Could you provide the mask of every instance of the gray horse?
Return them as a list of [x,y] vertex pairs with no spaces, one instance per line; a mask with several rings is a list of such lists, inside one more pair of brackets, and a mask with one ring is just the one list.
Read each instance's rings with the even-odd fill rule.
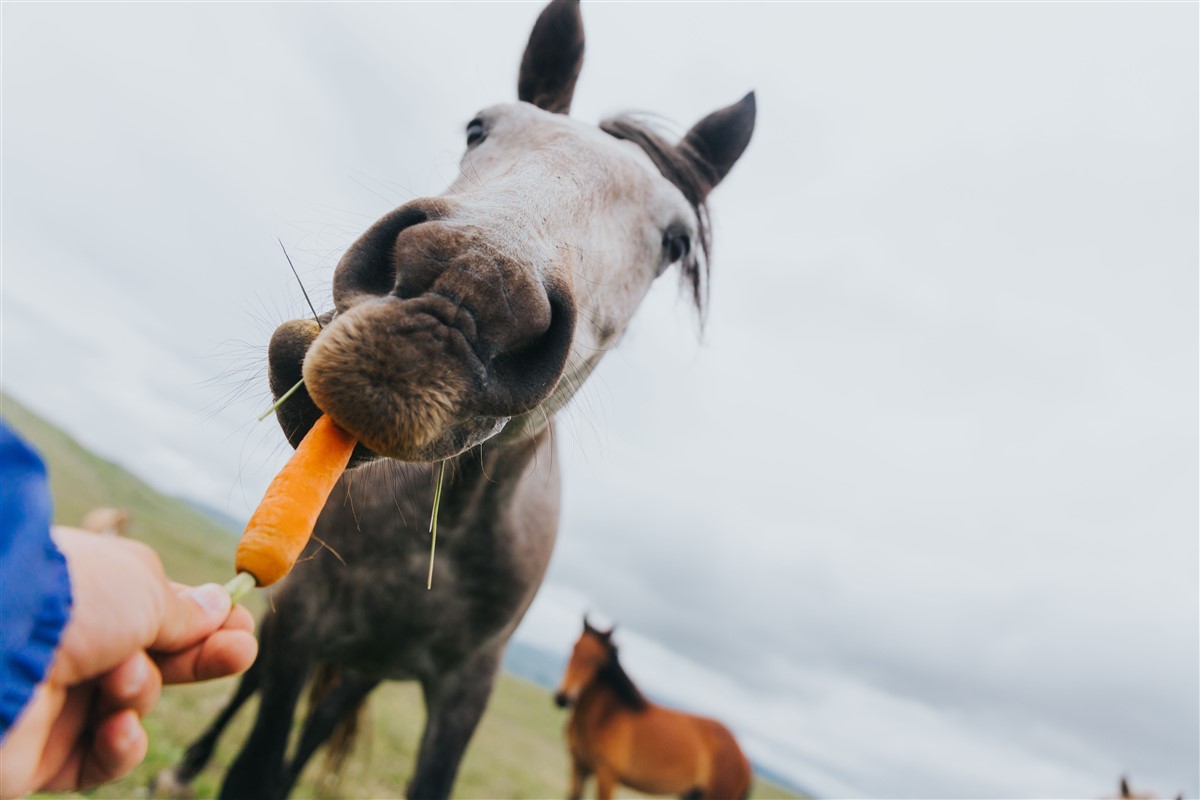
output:
[[[487,107],[468,124],[460,178],[442,196],[413,200],[379,219],[344,253],[333,278],[334,308],[320,319],[287,322],[276,331],[269,346],[270,385],[276,398],[304,376],[304,388],[278,408],[278,421],[291,444],[297,444],[323,410],[359,440],[349,471],[331,496],[314,533],[318,543],[272,596],[272,609],[262,621],[260,657],[223,711],[177,766],[159,775],[159,786],[185,787],[210,758],[219,734],[242,703],[256,691],[262,695],[254,727],[225,778],[222,797],[263,799],[287,796],[308,759],[327,739],[341,744],[369,693],[383,680],[419,680],[428,715],[408,796],[447,798],[466,747],[484,711],[506,644],[536,594],[554,547],[559,513],[560,478],[554,453],[553,420],[624,330],[654,280],[674,265],[701,309],[707,290],[708,229],[705,199],[749,143],[755,120],[754,94],[703,119],[675,144],[627,116],[592,127],[567,117],[584,50],[578,2],[555,0],[539,15],[520,65],[517,103]],[[430,541],[427,525],[439,463],[448,462],[432,591],[425,590]],[[310,709],[294,753],[287,753],[295,706],[311,681]]]

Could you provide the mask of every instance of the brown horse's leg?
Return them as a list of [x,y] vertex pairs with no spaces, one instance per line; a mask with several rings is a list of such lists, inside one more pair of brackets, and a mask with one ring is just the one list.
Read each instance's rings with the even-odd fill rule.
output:
[[612,800],[617,784],[617,776],[614,770],[604,765],[599,765],[595,771],[597,782],[597,796],[598,800]]
[[751,765],[740,749],[732,735],[724,726],[718,726],[712,752],[712,771],[708,785],[704,790],[704,797],[713,799],[726,798],[733,800],[745,800],[749,796],[753,775]]
[[586,779],[590,776],[590,771],[584,764],[577,759],[572,758],[572,769],[571,782],[569,794],[569,800],[581,800]]

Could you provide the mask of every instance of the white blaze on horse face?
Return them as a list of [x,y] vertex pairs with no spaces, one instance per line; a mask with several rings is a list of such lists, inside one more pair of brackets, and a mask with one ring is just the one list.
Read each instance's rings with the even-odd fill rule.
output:
[[505,436],[526,435],[541,428],[572,396],[606,352],[620,337],[656,277],[668,266],[662,238],[668,225],[682,225],[695,240],[696,218],[688,202],[637,145],[560,114],[551,114],[525,102],[491,107],[478,114],[485,137],[469,147],[460,164],[460,176],[444,194],[455,201],[454,222],[477,228],[491,244],[517,257],[544,286],[548,282],[572,286],[578,316],[569,358],[557,389],[541,406],[508,426]]

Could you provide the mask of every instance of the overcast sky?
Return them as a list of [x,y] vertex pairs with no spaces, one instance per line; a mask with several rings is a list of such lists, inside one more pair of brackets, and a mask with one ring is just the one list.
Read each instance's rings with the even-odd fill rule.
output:
[[[759,126],[746,156],[712,198],[715,246],[711,315],[703,340],[672,276],[659,282],[628,333],[559,424],[566,490],[560,541],[545,589],[518,636],[565,654],[585,609],[617,622],[626,667],[650,692],[729,721],[754,756],[820,794],[881,797],[1093,797],[1114,791],[1119,773],[1161,794],[1200,792],[1200,553],[1198,549],[1198,7],[1195,3],[583,4],[589,47],[573,113],[590,122],[629,108],[657,112],[683,130],[703,114],[758,90]],[[275,238],[283,238],[316,300],[328,305],[330,275],[342,250],[374,219],[397,204],[441,191],[456,174],[465,124],[480,107],[515,98],[516,66],[539,4],[5,5],[3,9],[3,387],[99,451],[168,490],[246,516],[287,453],[276,427],[251,421],[267,402],[262,349],[274,326],[305,311]]]

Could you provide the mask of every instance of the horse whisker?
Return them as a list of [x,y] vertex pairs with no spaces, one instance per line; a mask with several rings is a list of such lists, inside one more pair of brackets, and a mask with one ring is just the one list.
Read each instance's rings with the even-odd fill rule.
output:
[[326,549],[330,551],[334,556],[345,568],[346,562],[334,548],[314,533],[311,537],[313,539]]

